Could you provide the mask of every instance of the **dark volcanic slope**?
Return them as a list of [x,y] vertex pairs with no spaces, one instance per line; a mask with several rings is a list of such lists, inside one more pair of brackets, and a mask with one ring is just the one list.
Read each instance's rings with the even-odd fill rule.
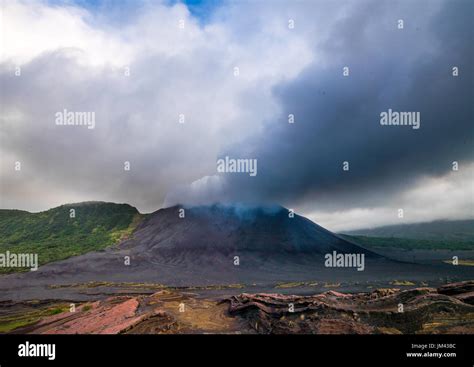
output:
[[[356,285],[368,282],[387,282],[397,279],[440,281],[442,276],[454,279],[473,279],[473,269],[449,266],[431,267],[392,262],[341,238],[299,215],[289,219],[287,210],[280,207],[269,209],[245,209],[232,207],[214,206],[186,209],[184,218],[179,218],[179,207],[163,209],[149,215],[136,229],[131,238],[100,252],[93,252],[42,266],[38,271],[0,277],[0,299],[63,298],[74,298],[83,291],[76,288],[51,286],[90,282],[137,283],[158,283],[170,286],[199,286],[235,284],[257,287],[261,290],[272,290],[277,282],[299,282],[340,283]],[[358,271],[354,268],[328,268],[324,266],[324,255],[333,251],[340,253],[365,253],[365,271]],[[87,289],[88,293],[101,293],[100,289]],[[239,257],[239,265],[235,264],[235,257]]]
[[215,255],[216,253],[237,255],[243,252],[251,252],[258,256],[272,256],[278,254],[317,254],[322,255],[334,251],[348,253],[364,253],[368,256],[378,256],[337,236],[307,219],[298,215],[289,218],[288,210],[281,207],[270,209],[255,208],[249,209],[241,209],[233,207],[213,206],[185,209],[185,218],[178,217],[179,208],[175,207],[159,210],[154,213],[138,226],[132,239],[123,244],[122,247],[135,248],[139,247],[152,257],[173,257],[188,251],[198,251],[202,254]]

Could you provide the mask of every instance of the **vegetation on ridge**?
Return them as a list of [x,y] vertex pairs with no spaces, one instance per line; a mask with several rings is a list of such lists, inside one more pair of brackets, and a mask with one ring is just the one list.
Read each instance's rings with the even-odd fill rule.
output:
[[[129,236],[143,217],[135,208],[127,204],[121,204],[98,202],[88,202],[84,203],[63,205],[40,213],[32,213],[24,211],[0,209],[0,253],[37,253],[39,265],[68,258],[96,250],[101,250]],[[14,268],[0,268],[0,273],[19,271],[28,269]],[[70,214],[71,209],[75,209],[75,217],[71,219]]]

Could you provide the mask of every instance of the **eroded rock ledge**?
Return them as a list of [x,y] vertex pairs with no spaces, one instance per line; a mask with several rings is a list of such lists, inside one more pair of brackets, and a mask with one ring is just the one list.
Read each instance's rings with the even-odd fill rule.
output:
[[439,288],[419,288],[402,291],[398,289],[377,289],[370,293],[346,294],[330,291],[312,296],[289,296],[278,294],[243,294],[228,298],[230,314],[246,319],[251,327],[259,333],[306,333],[331,334],[404,333],[474,333],[474,281],[449,284]]

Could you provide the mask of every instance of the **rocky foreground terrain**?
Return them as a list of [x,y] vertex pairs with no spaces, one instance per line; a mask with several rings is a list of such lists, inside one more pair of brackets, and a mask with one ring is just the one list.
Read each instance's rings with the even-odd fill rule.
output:
[[474,334],[474,280],[446,285],[438,288],[417,288],[406,290],[393,288],[378,289],[368,293],[346,294],[330,291],[310,296],[297,296],[277,294],[243,294],[221,299],[205,299],[192,294],[170,290],[162,290],[150,295],[122,295],[109,297],[102,300],[78,304],[72,313],[70,303],[56,303],[52,301],[22,302],[3,302],[0,306],[0,330],[4,332],[45,334],[80,333],[114,334],[119,333],[166,333],[311,333],[325,334],[422,333],[461,333]]
[[230,314],[246,318],[256,331],[262,333],[306,333],[329,334],[413,333],[474,333],[474,282],[462,282],[447,285],[439,288],[419,288],[403,291],[399,289],[378,289],[369,293],[347,294],[331,291],[316,295],[303,297],[274,294],[244,294],[230,298]]

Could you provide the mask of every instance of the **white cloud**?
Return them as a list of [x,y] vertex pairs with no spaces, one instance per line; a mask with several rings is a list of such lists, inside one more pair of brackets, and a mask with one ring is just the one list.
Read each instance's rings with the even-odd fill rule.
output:
[[[383,206],[368,208],[354,208],[344,211],[327,212],[315,211],[305,214],[311,219],[324,227],[337,232],[349,230],[372,228],[383,225],[390,225],[408,223],[427,222],[437,220],[474,218],[474,163],[465,166],[461,166],[459,171],[454,171],[442,177],[426,177],[418,181],[415,186],[394,197],[387,197],[386,201]],[[403,218],[399,218],[398,209],[403,209]]]
[[[2,142],[2,193],[4,206],[40,210],[60,203],[68,195],[38,195],[37,200],[24,193],[40,190],[51,192],[69,192],[74,200],[97,198],[114,201],[127,201],[145,211],[154,210],[161,206],[168,191],[215,173],[215,157],[225,147],[257,134],[263,122],[271,119],[279,110],[270,90],[278,83],[299,73],[312,59],[310,47],[303,39],[288,43],[291,33],[274,32],[270,29],[250,35],[247,43],[234,36],[245,30],[245,24],[217,22],[201,27],[184,5],[165,6],[159,3],[147,4],[124,24],[98,22],[100,16],[74,6],[54,6],[39,2],[10,2],[5,6],[2,26],[4,45],[0,66],[0,77],[5,92],[0,131]],[[64,109],[75,111],[95,111],[97,128],[89,131],[76,127],[54,126],[54,113]],[[15,160],[22,161],[24,168],[20,176],[11,170]],[[22,76],[13,78],[13,66],[22,66]],[[123,161],[131,161],[132,171],[123,173]],[[178,124],[178,114],[185,114],[185,125]],[[130,77],[124,76],[124,66],[130,66]],[[235,65],[241,69],[237,78],[233,73]],[[184,20],[184,29],[179,28],[179,20]]]
[[132,51],[129,45],[114,34],[90,26],[86,21],[92,16],[85,10],[72,6],[48,6],[38,2],[25,2],[7,1],[2,3],[2,18],[1,22],[2,40],[0,62],[8,62],[18,65],[26,64],[45,52],[63,49],[67,49],[75,53],[76,58],[82,62],[94,65],[110,64],[116,66],[121,66],[131,61]]

